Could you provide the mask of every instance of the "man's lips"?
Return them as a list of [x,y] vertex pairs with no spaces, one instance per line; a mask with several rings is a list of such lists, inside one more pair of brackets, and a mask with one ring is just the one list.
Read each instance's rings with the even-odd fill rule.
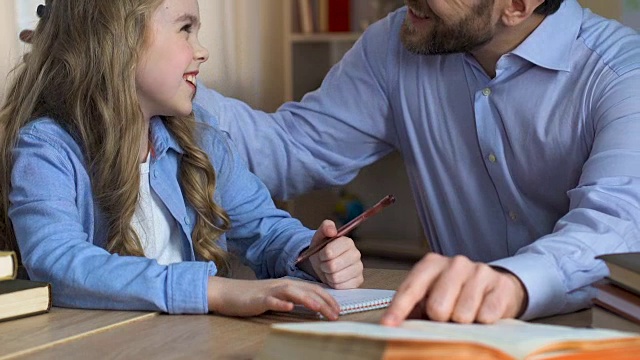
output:
[[428,26],[428,24],[432,21],[431,17],[424,12],[422,11],[416,10],[410,7],[407,13],[407,17],[413,26],[418,27]]
[[427,13],[421,10],[416,9],[412,7],[409,7],[409,13],[415,17],[419,18],[420,19],[429,19],[430,17]]

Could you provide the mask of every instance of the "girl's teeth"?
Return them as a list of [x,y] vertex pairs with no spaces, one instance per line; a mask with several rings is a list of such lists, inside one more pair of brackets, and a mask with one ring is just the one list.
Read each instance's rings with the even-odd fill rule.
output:
[[196,81],[196,77],[193,75],[189,75],[185,77],[185,80],[195,85]]

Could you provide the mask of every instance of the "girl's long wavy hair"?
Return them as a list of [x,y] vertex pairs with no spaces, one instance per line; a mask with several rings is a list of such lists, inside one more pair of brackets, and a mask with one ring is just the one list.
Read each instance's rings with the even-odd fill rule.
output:
[[[136,93],[135,72],[139,57],[149,40],[148,25],[153,12],[160,6],[163,0],[46,0],[46,9],[31,38],[32,49],[12,72],[14,79],[9,89],[5,103],[0,110],[0,184],[0,249],[18,250],[8,211],[11,182],[12,149],[15,145],[20,128],[35,118],[46,116],[53,118],[74,137],[83,148],[95,198],[105,217],[108,237],[107,250],[121,255],[144,256],[143,248],[131,224],[138,200],[139,182],[139,148],[144,129],[143,117]],[[230,221],[225,211],[213,201],[216,178],[210,159],[199,146],[196,137],[196,122],[192,114],[185,117],[169,117],[164,119],[165,124],[185,152],[180,163],[180,180],[184,195],[198,215],[192,235],[195,252],[201,259],[215,261],[221,276],[229,272],[228,254],[216,243],[221,234],[230,228]]]

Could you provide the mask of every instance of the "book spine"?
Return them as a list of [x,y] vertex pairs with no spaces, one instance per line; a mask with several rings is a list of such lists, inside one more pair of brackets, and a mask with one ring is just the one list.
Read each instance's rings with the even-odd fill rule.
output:
[[298,5],[300,24],[300,29],[302,33],[308,34],[313,32],[313,20],[312,5],[311,0],[298,0]]
[[328,28],[330,32],[346,32],[350,31],[350,0],[328,0],[329,10],[329,21]]
[[321,32],[329,32],[329,0],[318,0],[318,26],[319,24],[318,30]]
[[[16,278],[18,270],[18,262],[16,253],[12,251],[8,251],[10,252],[1,252],[0,255],[0,260],[5,261],[7,261],[11,263],[9,266],[11,269],[10,273],[4,276],[0,275],[0,281],[10,280],[14,280]],[[5,258],[5,260],[2,260],[2,258]]]

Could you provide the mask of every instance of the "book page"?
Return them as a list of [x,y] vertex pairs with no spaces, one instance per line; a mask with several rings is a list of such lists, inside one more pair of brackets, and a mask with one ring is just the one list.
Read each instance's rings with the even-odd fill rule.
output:
[[487,345],[503,351],[518,359],[522,359],[541,348],[560,341],[571,340],[589,341],[587,340],[637,337],[638,334],[628,333],[610,330],[601,330],[537,324],[532,324],[517,320],[502,320],[493,325],[442,323],[422,320],[408,320],[399,328],[386,327],[381,325],[351,322],[319,322],[272,325],[272,328],[299,333],[320,334],[326,335],[360,337],[387,340],[420,340],[425,341],[464,342]]
[[433,335],[444,336],[453,334],[455,340],[480,341],[488,345],[501,349],[517,358],[523,358],[539,349],[558,342],[567,341],[589,341],[593,340],[635,337],[640,336],[637,334],[621,332],[613,330],[577,328],[556,325],[536,324],[513,319],[503,319],[492,325],[474,324],[441,323],[421,320],[409,320],[404,322],[402,328],[409,330],[416,330]]

